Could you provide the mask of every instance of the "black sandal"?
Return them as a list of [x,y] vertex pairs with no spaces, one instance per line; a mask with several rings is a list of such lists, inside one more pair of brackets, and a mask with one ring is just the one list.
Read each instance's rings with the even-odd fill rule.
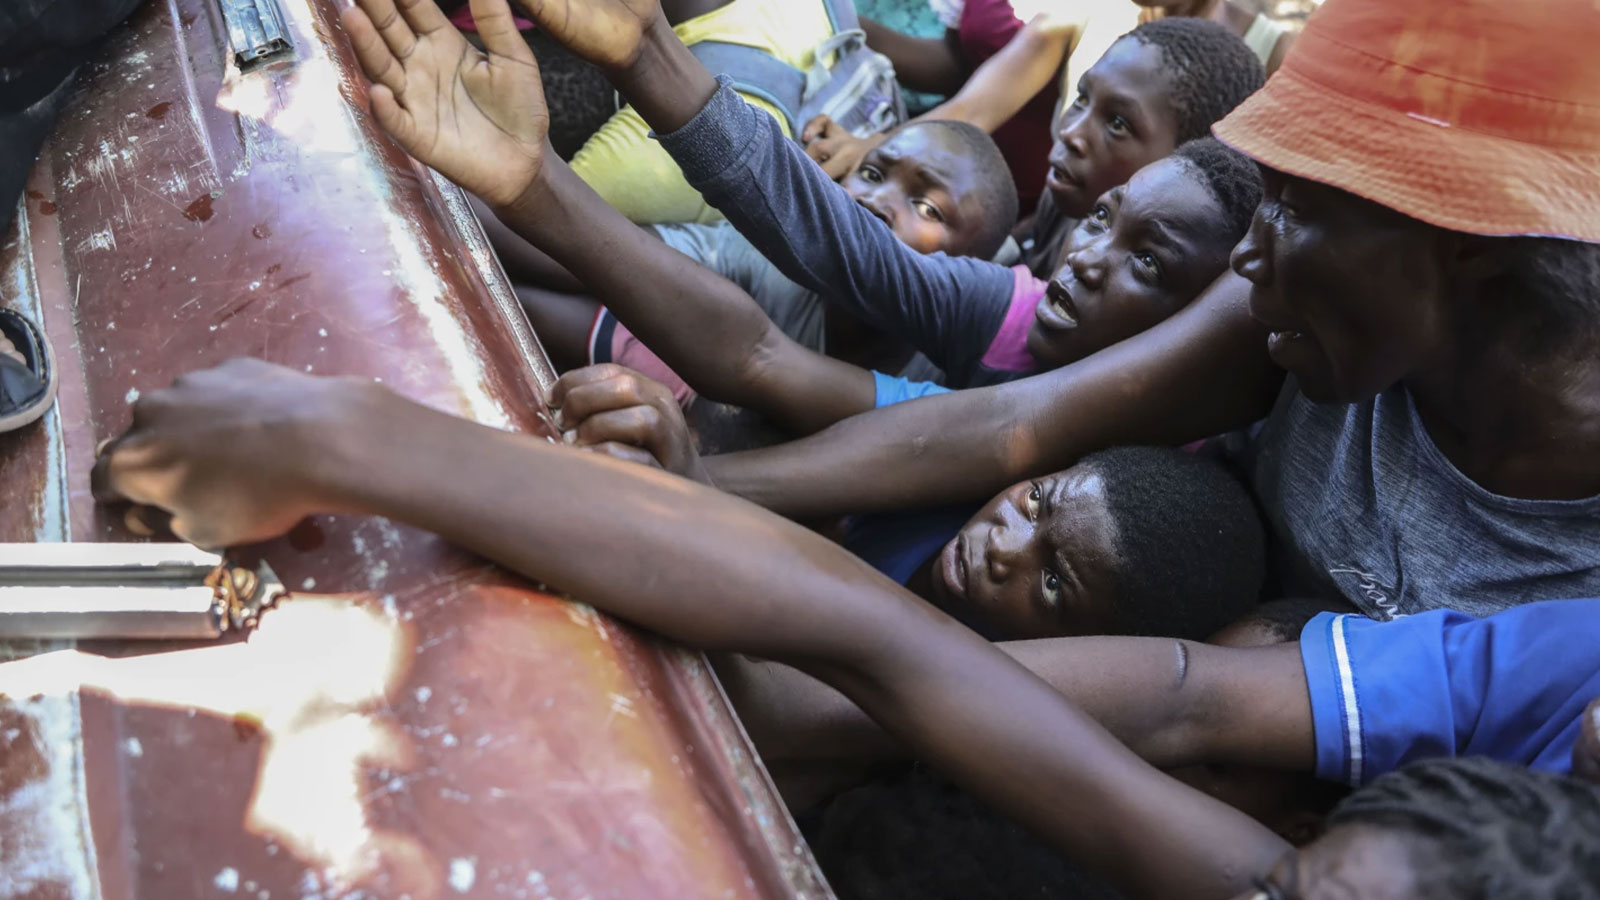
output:
[[50,345],[41,331],[32,322],[13,310],[0,309],[0,332],[26,360],[21,363],[8,354],[0,354],[0,433],[16,430],[37,420],[48,410],[55,397],[57,389],[56,367]]

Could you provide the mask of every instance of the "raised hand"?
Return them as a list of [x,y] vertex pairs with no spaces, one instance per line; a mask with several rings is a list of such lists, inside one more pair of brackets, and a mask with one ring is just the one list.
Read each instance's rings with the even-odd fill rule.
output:
[[840,181],[857,170],[868,153],[886,139],[881,135],[863,139],[855,136],[826,115],[819,115],[806,124],[802,132],[801,142],[809,156],[821,166],[826,174],[835,181]]
[[487,54],[473,47],[430,0],[356,0],[358,6],[344,11],[343,22],[362,66],[372,83],[371,99],[374,116],[408,153],[494,206],[509,205],[521,195],[539,173],[549,121],[537,63],[515,26],[507,0],[471,0],[471,9]]
[[658,0],[516,0],[553,39],[579,56],[604,69],[617,73],[627,69],[639,57],[646,33],[655,25],[664,22]]
[[609,363],[569,371],[558,380],[550,392],[550,405],[558,410],[565,437],[569,443],[622,460],[662,469],[709,485],[681,411],[668,388],[632,370]]

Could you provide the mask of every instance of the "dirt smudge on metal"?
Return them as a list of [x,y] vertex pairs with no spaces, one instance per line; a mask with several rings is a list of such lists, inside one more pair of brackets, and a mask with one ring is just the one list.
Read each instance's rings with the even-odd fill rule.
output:
[[186,219],[196,222],[204,222],[210,220],[214,213],[212,206],[213,200],[212,194],[206,193],[196,198],[183,210],[183,214]]

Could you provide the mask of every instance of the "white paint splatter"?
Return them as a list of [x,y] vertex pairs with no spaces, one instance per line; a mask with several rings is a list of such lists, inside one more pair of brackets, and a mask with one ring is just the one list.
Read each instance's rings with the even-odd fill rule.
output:
[[447,733],[441,738],[441,744],[446,747],[453,747],[458,745],[459,741],[453,734]]
[[431,688],[425,685],[415,689],[414,696],[419,703],[425,703],[431,698],[432,694]]
[[125,400],[129,405],[134,403],[140,398],[140,393],[137,388],[130,388],[125,395]]
[[220,890],[230,893],[236,892],[239,884],[239,874],[237,870],[231,867],[225,867],[217,873],[212,883]]
[[317,583],[315,577],[306,577],[302,583],[302,589],[309,591],[315,588]]
[[125,751],[128,756],[134,758],[141,758],[143,754],[142,744],[137,737],[130,737],[125,742]]
[[456,858],[451,860],[450,865],[449,882],[452,888],[459,893],[465,893],[471,889],[475,881],[475,859],[469,858]]

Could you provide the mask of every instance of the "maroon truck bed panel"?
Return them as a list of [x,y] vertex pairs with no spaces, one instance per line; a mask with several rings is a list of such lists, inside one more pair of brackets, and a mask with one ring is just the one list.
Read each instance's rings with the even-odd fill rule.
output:
[[[248,640],[206,645],[3,646],[0,687],[0,898],[331,900],[336,897],[725,898],[828,897],[828,892],[701,657],[648,640],[583,606],[558,600],[417,530],[380,520],[320,518],[260,551],[294,592]],[[0,242],[0,285],[42,321],[58,354],[62,385],[57,406],[39,425],[0,438],[0,541],[130,540],[116,515],[93,505],[86,482],[96,444],[127,427],[131,400],[187,371],[246,354],[315,372],[372,376],[425,403],[499,427],[537,433],[549,368],[459,192],[401,154],[364,112],[364,89],[330,0],[284,0],[293,57],[241,73],[229,56],[222,18],[210,0],[152,0],[115,34],[81,82],[36,170],[15,229]],[[592,547],[597,560],[625,550]]]

